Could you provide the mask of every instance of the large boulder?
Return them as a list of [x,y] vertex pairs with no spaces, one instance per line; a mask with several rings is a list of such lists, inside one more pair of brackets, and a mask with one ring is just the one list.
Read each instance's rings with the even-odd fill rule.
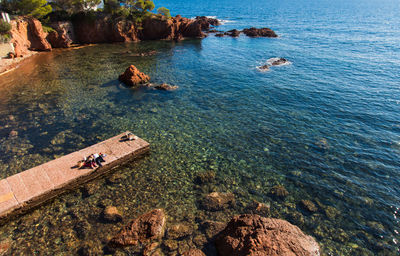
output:
[[284,220],[262,217],[258,215],[248,214],[233,217],[225,229],[218,235],[215,242],[218,251],[220,255],[242,256],[246,255],[257,256],[265,255],[274,256],[278,256],[282,255],[289,256],[320,256],[320,251],[319,246],[313,237],[306,235],[297,227]]
[[244,28],[242,32],[246,35],[250,37],[278,37],[276,33],[272,30],[269,28],[257,28],[253,27],[251,28],[245,29]]
[[139,71],[133,64],[126,69],[124,73],[123,73],[119,76],[119,80],[129,86],[136,86],[141,84],[145,84],[150,81],[150,77],[145,74],[144,73]]
[[145,243],[151,240],[157,239],[161,238],[164,234],[165,227],[166,217],[162,209],[156,209],[144,214],[133,220],[116,235],[110,240],[109,245],[116,247],[121,246],[136,245],[140,243]]

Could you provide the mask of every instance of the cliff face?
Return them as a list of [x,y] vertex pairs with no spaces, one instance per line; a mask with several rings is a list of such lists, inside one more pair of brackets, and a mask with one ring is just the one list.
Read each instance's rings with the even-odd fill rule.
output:
[[18,19],[11,22],[12,28],[10,32],[12,37],[12,42],[14,46],[15,50],[15,55],[19,57],[29,53],[29,51],[50,51],[52,48],[50,44],[46,39],[47,34],[43,30],[41,23],[37,19],[22,17]]
[[170,19],[162,19],[158,17],[149,18],[143,21],[138,28],[132,21],[121,20],[116,21],[107,16],[99,17],[93,20],[81,19],[70,21],[55,22],[49,25],[55,30],[48,33],[43,32],[42,24],[37,19],[25,17],[21,17],[15,21],[12,21],[12,27],[11,34],[16,56],[22,56],[30,51],[49,51],[53,48],[68,48],[74,43],[82,44],[99,43],[127,42],[145,40],[181,40],[186,37],[193,38],[202,38],[206,36],[202,31],[205,27],[209,27],[208,21],[200,18],[194,19],[183,18],[179,15]]

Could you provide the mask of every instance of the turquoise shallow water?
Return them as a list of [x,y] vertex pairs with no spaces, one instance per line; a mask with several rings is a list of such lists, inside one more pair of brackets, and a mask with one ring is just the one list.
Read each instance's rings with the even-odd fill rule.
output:
[[[289,220],[317,239],[326,255],[394,255],[398,253],[399,227],[397,210],[399,206],[400,100],[400,33],[399,4],[394,1],[337,1],[333,3],[324,1],[276,1],[243,3],[239,1],[224,1],[199,3],[182,1],[159,1],[156,6],[164,6],[184,16],[209,15],[224,20],[221,30],[254,26],[268,26],[280,35],[278,39],[258,38],[217,38],[211,35],[203,40],[189,40],[178,43],[168,42],[149,42],[91,46],[80,49],[40,54],[27,61],[17,70],[0,77],[0,174],[2,178],[105,139],[129,129],[152,144],[152,154],[139,161],[117,169],[113,175],[91,183],[86,187],[63,196],[1,227],[1,239],[11,242],[10,254],[74,254],[86,245],[101,253],[107,240],[129,219],[156,207],[166,208],[169,223],[185,222],[193,225],[194,233],[183,242],[190,245],[193,238],[204,233],[198,223],[208,219],[224,221],[234,214],[246,212],[246,206],[253,200],[271,204],[271,216]],[[166,82],[180,87],[177,91],[169,92],[126,88],[115,79],[130,63],[151,76],[153,82]],[[210,213],[201,208],[200,202],[204,195],[212,191],[231,192],[235,194],[237,207],[222,212]],[[118,206],[125,218],[122,224],[105,224],[100,219],[102,207],[111,204]],[[256,68],[272,57],[288,58],[293,64],[261,72]],[[208,186],[198,186],[193,182],[197,174],[209,170],[216,172],[216,182]],[[270,188],[278,184],[285,186],[290,195],[283,201],[277,201],[269,195]],[[299,206],[302,199],[310,200],[319,207],[316,214],[307,213]],[[158,51],[155,56],[135,57],[135,52]],[[18,131],[18,136],[10,138],[9,132]],[[132,254],[129,248],[122,253]],[[205,251],[212,256],[212,248]]]

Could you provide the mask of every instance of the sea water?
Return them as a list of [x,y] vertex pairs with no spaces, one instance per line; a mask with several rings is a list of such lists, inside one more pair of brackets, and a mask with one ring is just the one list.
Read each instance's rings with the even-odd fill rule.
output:
[[[359,0],[355,1],[226,1],[156,1],[156,7],[165,6],[173,13],[188,17],[214,16],[223,22],[217,30],[241,29],[251,27],[269,27],[278,34],[279,38],[216,37],[212,34],[201,40],[186,40],[178,43],[162,41],[90,46],[74,50],[57,50],[32,57],[14,71],[0,77],[0,174],[3,178],[98,142],[127,130],[150,142],[152,154],[116,169],[114,173],[71,192],[1,226],[0,241],[10,246],[9,255],[31,254],[68,255],[90,249],[94,253],[103,253],[107,241],[131,219],[154,208],[165,208],[168,225],[184,223],[192,227],[193,233],[179,242],[178,251],[188,247],[199,247],[211,255],[215,255],[215,248],[196,245],[193,241],[207,233],[200,224],[207,220],[226,221],[236,214],[245,213],[253,201],[270,204],[270,217],[286,219],[314,237],[321,246],[323,255],[398,255],[400,192],[399,188],[400,160],[400,6],[398,1]],[[179,89],[171,92],[127,88],[116,79],[131,63],[150,76],[152,82],[178,85]],[[214,191],[234,193],[237,206],[223,211],[207,212],[200,204],[206,194]],[[104,222],[100,214],[107,205],[116,205],[124,217],[124,222],[113,224]],[[277,56],[285,58],[292,64],[270,68],[268,72],[260,72],[258,68]],[[196,176],[207,171],[215,172],[216,178],[211,184],[199,185],[195,183]],[[290,195],[283,200],[277,200],[268,193],[276,185],[283,185]],[[300,200],[310,200],[318,209],[312,214],[304,209]],[[140,57],[136,54],[157,50],[157,55]],[[132,255],[135,250],[128,247],[118,252]],[[169,253],[167,247],[160,245],[165,254]]]

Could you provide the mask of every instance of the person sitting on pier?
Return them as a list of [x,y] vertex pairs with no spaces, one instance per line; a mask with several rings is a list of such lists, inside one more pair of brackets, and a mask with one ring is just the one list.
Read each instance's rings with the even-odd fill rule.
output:
[[93,168],[97,167],[96,163],[95,162],[95,158],[94,154],[92,154],[85,160],[85,164],[84,167],[89,167],[93,169]]

